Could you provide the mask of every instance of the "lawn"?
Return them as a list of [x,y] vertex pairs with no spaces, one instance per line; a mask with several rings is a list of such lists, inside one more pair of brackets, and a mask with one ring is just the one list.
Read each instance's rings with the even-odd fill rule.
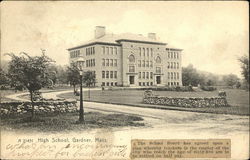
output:
[[[146,104],[142,104],[142,100],[144,91],[140,90],[119,90],[91,91],[90,97],[89,99],[88,92],[84,92],[84,100],[89,101],[109,103],[120,104],[125,104],[133,106],[137,106],[154,108],[175,109],[188,111],[203,112],[209,113],[228,114],[245,115],[249,115],[249,92],[244,90],[232,89],[224,89],[227,94],[227,99],[230,107],[222,107],[214,108],[216,107],[196,108],[188,108],[169,106],[152,105]],[[213,97],[218,95],[218,91],[206,92],[208,91],[192,92],[185,92],[163,91],[153,91],[153,94],[156,95],[174,97]],[[72,92],[59,95],[59,97],[64,98],[75,98],[79,100],[79,96],[74,96]]]
[[35,117],[32,121],[30,118],[30,113],[25,114],[21,115],[3,116],[1,118],[1,130],[21,131],[34,132],[32,131],[45,132],[56,132],[79,131],[89,129],[100,128],[123,127],[133,126],[134,127],[144,126],[143,119],[140,117],[131,115],[119,114],[105,114],[98,112],[89,112],[85,114],[85,124],[80,124],[77,122],[79,117],[79,113],[49,113],[37,115]]

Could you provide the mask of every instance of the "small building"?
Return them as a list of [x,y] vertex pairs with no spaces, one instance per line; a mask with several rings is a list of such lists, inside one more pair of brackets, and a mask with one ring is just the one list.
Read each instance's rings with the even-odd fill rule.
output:
[[71,64],[76,62],[80,58],[84,60],[81,63],[85,71],[92,71],[95,73],[97,82],[95,86],[182,86],[181,53],[182,49],[170,47],[165,43],[158,41],[155,33],[148,33],[148,38],[139,34],[123,33],[125,34],[106,34],[105,27],[101,26],[96,26],[94,39],[81,45],[70,48],[68,50],[70,56],[69,60]]

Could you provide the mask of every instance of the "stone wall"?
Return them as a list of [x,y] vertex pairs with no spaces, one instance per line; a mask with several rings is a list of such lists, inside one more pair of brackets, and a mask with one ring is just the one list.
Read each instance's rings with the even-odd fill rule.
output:
[[[39,113],[56,112],[76,112],[77,110],[76,100],[64,100],[62,101],[44,101],[34,102],[34,109],[35,113]],[[0,103],[0,111],[1,115],[18,114],[23,114],[32,110],[31,102],[2,102],[4,103]]]
[[225,97],[219,97],[201,98],[200,97],[194,98],[174,98],[170,97],[154,96],[147,96],[143,98],[143,103],[149,104],[164,105],[172,106],[185,107],[216,107],[229,106]]

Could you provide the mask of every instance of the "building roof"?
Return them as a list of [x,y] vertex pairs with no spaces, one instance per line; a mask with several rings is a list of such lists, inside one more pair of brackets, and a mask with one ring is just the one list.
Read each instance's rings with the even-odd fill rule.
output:
[[69,50],[77,49],[80,48],[94,44],[106,44],[121,45],[120,42],[123,41],[128,41],[142,43],[158,44],[162,45],[166,45],[166,43],[161,42],[157,40],[152,39],[144,36],[140,34],[124,33],[122,34],[106,34],[103,36],[99,38],[95,39],[93,39],[82,44],[68,49]]

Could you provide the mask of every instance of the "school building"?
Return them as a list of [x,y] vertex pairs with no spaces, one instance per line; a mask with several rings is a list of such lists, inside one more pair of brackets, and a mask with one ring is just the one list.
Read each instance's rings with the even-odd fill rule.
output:
[[182,57],[181,55],[182,49],[168,47],[169,44],[158,41],[155,33],[148,33],[147,37],[140,34],[133,34],[129,33],[119,34],[106,34],[105,26],[96,26],[94,39],[87,42],[81,45],[72,47],[68,49],[69,55],[69,63],[80,63],[84,71],[92,71],[95,73],[97,82],[95,86],[182,86],[182,72],[181,61]]

